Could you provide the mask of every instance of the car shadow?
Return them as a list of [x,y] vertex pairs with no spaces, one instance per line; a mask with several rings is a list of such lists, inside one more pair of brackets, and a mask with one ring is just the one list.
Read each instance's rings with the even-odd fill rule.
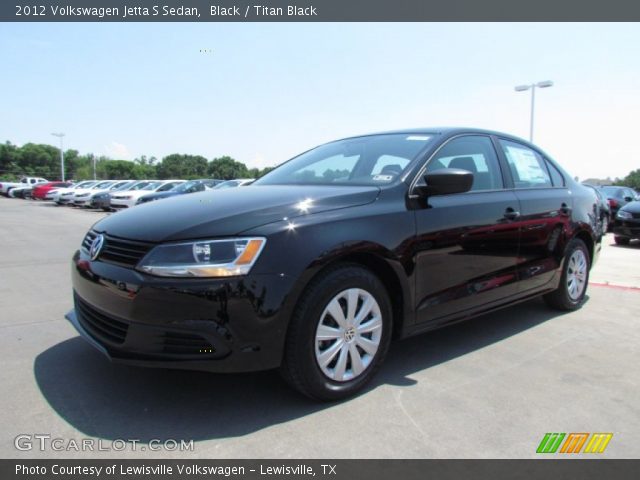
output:
[[631,240],[629,244],[624,245],[622,244],[618,244],[614,242],[611,243],[610,246],[615,248],[624,249],[637,249],[640,245],[640,241],[635,240]]
[[[35,359],[34,372],[37,385],[52,409],[71,425],[85,435],[106,439],[135,439],[148,443],[151,439],[200,440],[241,436],[326,409],[339,407],[339,403],[318,403],[305,398],[288,387],[275,371],[238,374],[215,374],[200,372],[139,368],[113,364],[78,336],[45,350]],[[429,333],[392,343],[387,359],[372,383],[363,394],[385,384],[407,387],[418,383],[410,375],[510,337],[561,315],[550,309],[539,299]]]

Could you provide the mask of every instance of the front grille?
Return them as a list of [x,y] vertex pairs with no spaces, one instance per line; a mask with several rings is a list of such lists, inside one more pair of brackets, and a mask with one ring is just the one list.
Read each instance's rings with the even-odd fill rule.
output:
[[99,341],[119,345],[123,344],[127,334],[128,324],[105,315],[99,312],[93,308],[76,296],[75,299],[75,304],[78,320],[84,329],[95,339]]
[[177,355],[196,355],[200,356],[207,353],[215,353],[215,349],[208,340],[201,336],[196,334],[167,331],[164,333],[163,340],[163,348],[162,352],[166,354]]
[[640,213],[632,213],[632,218],[636,219],[640,219]]
[[94,231],[89,231],[84,238],[81,245],[84,250],[88,253],[89,253],[91,245],[97,235]]
[[[126,266],[135,266],[149,251],[153,246],[153,244],[137,241],[122,239],[104,235],[104,243],[100,253],[98,259],[106,263],[111,263]],[[94,231],[89,231],[82,242],[82,246],[88,254],[91,244],[97,235]]]

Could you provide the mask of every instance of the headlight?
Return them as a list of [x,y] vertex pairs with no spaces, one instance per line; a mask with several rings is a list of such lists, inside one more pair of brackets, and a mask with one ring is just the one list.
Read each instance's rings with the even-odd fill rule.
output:
[[629,212],[623,210],[619,210],[617,214],[617,218],[623,220],[628,220],[633,218],[632,214]]
[[137,268],[149,274],[168,277],[224,277],[244,275],[248,274],[266,244],[266,238],[239,238],[223,240],[208,240],[160,245],[154,248],[142,259]]

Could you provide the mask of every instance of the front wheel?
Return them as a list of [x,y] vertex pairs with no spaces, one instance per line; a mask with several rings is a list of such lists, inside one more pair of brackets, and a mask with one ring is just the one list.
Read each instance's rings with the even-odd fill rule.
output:
[[544,296],[545,301],[554,308],[561,310],[568,311],[575,310],[581,307],[584,302],[589,278],[590,262],[589,252],[584,242],[579,239],[572,239],[567,246],[563,264],[563,269],[560,284],[556,290]]
[[288,383],[303,394],[315,399],[328,401],[341,399],[352,395],[363,387],[373,376],[386,355],[391,337],[392,309],[388,294],[383,284],[371,271],[356,265],[346,264],[328,270],[310,284],[297,306],[289,327],[281,373]]
[[631,240],[627,237],[615,236],[614,239],[615,243],[619,245],[629,245],[630,241]]

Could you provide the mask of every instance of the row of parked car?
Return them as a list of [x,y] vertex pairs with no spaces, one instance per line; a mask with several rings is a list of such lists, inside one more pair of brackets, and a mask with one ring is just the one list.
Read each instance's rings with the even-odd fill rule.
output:
[[28,177],[20,183],[6,184],[0,184],[0,193],[6,196],[16,198],[32,198],[38,200],[52,201],[59,205],[65,205],[98,209],[109,211],[132,207],[139,204],[180,195],[215,189],[223,189],[248,185],[255,180],[249,178],[224,181],[215,179],[179,180],[118,180],[84,181],[74,184],[70,182],[49,182],[44,179],[36,179],[32,177]]
[[[212,189],[228,188],[248,185],[256,179],[248,178],[224,181],[216,179],[178,180],[119,180],[85,181],[77,183],[55,181],[51,182],[39,177],[25,177],[19,182],[0,182],[0,194],[15,198],[29,198],[52,201],[58,204],[112,211],[132,207],[139,204],[174,196]],[[631,239],[640,237],[640,195],[629,187],[615,186],[595,186],[586,183],[582,184],[592,189],[599,200],[599,219],[603,233],[614,231],[616,243],[626,245]]]
[[640,237],[640,195],[635,191],[628,187],[614,186],[596,186],[588,184],[582,184],[594,190],[599,201],[599,218],[604,232],[614,231],[614,239],[617,244],[625,245],[629,243],[631,239]]

